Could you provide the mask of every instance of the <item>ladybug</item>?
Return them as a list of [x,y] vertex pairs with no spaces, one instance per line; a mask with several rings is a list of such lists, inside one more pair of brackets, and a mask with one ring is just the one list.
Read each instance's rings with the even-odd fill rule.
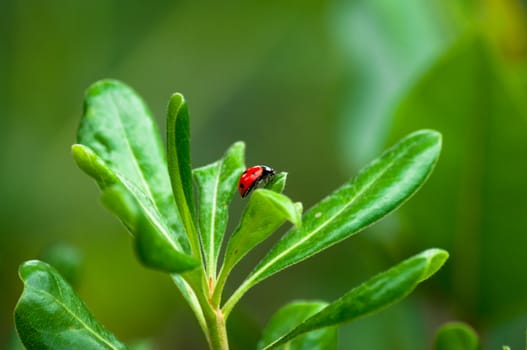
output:
[[242,198],[246,197],[248,195],[261,183],[267,183],[273,178],[276,173],[274,169],[264,165],[256,165],[258,166],[253,166],[245,170],[240,177],[238,187],[239,192]]

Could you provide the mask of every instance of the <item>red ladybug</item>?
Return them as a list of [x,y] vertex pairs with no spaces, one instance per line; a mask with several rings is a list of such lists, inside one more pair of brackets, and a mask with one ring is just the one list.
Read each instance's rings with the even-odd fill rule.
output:
[[277,173],[273,169],[267,166],[263,165],[258,165],[249,168],[244,171],[240,177],[239,182],[238,189],[241,196],[243,198],[250,194],[261,182],[268,183],[273,177]]

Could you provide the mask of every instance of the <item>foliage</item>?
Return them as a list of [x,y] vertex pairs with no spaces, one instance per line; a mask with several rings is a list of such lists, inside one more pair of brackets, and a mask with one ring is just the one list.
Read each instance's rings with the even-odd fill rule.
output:
[[441,326],[441,328],[436,333],[434,350],[476,350],[480,349],[478,336],[472,328],[465,324],[460,322],[450,322]]
[[[304,260],[357,233],[398,208],[423,185],[434,168],[441,150],[441,134],[431,130],[420,130],[405,137],[359,172],[357,176],[344,184],[302,215],[302,206],[280,193],[285,188],[286,174],[282,173],[265,189],[258,189],[252,193],[237,227],[231,235],[226,235],[228,207],[235,193],[237,180],[244,169],[244,143],[234,143],[221,159],[207,166],[192,170],[190,154],[189,114],[183,95],[174,94],[169,101],[167,120],[167,152],[165,156],[157,129],[146,106],[133,90],[118,81],[105,80],[96,83],[87,90],[83,117],[78,131],[77,142],[72,148],[73,156],[79,167],[96,181],[102,192],[101,200],[122,222],[133,236],[138,257],[145,266],[169,273],[196,316],[211,349],[228,349],[226,322],[233,308],[250,288],[280,271]],[[310,302],[291,304],[280,310],[270,321],[259,346],[267,350],[287,343],[289,348],[336,348],[335,326],[375,312],[405,297],[421,282],[433,275],[446,261],[449,253],[440,249],[429,249],[406,260],[356,287],[332,303]],[[15,312],[17,329],[26,347],[53,349],[69,346],[117,349],[125,346],[96,321],[69,285],[51,266],[39,261],[29,261],[21,266],[20,275],[25,287]],[[276,244],[228,299],[222,296],[225,284],[234,266],[251,250],[288,221],[294,225]],[[224,258],[220,257],[224,237],[228,237]],[[195,198],[194,181],[198,191]]]

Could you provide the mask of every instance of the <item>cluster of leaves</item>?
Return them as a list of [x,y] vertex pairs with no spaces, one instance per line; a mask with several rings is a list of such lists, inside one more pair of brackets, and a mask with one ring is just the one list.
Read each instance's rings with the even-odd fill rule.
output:
[[[170,99],[167,118],[167,151],[165,155],[157,128],[146,106],[134,91],[120,82],[105,80],[94,84],[87,92],[84,113],[79,129],[77,143],[72,148],[75,160],[81,169],[95,179],[102,192],[102,203],[119,218],[133,236],[138,257],[145,266],[169,273],[196,316],[212,349],[228,349],[225,323],[235,305],[248,290],[268,277],[321,251],[357,233],[397,208],[421,187],[433,169],[441,150],[441,134],[431,130],[423,130],[410,134],[369,164],[356,176],[302,215],[302,206],[281,193],[285,186],[287,173],[280,173],[268,187],[253,192],[233,233],[226,236],[229,204],[234,196],[238,179],[244,169],[244,143],[234,143],[219,161],[192,170],[190,158],[189,118],[186,104],[181,94],[174,94]],[[314,348],[332,349],[337,347],[337,325],[377,311],[405,297],[421,282],[435,273],[447,259],[448,252],[438,249],[429,249],[406,260],[352,289],[339,299],[330,303],[316,302],[294,302],[279,310],[269,322],[258,346],[263,350],[286,345],[291,349]],[[56,349],[65,347],[119,349],[126,346],[96,321],[71,287],[51,265],[35,260],[21,265],[20,276],[26,286],[15,311],[16,326],[21,339],[28,349]],[[287,220],[294,225],[276,244],[228,298],[223,298],[223,290],[231,271],[248,252],[282,226]],[[224,255],[220,256],[224,237],[228,237]],[[198,190],[195,198],[194,182]]]

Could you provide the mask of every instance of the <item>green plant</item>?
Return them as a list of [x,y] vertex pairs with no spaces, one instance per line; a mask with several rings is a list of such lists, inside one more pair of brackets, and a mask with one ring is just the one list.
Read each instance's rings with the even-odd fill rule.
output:
[[476,333],[471,327],[461,322],[448,322],[441,326],[436,333],[434,344],[434,350],[479,350],[480,348],[478,335]]
[[[302,216],[302,206],[281,193],[285,186],[287,174],[280,172],[267,188],[254,191],[249,198],[238,225],[230,237],[225,235],[229,204],[235,192],[238,179],[244,168],[244,143],[234,143],[221,159],[209,165],[195,169],[191,168],[189,138],[189,118],[186,103],[180,94],[173,94],[168,105],[166,157],[155,125],[145,105],[133,90],[119,82],[106,80],[94,84],[87,92],[84,113],[72,151],[78,166],[96,181],[101,190],[103,204],[119,218],[133,236],[138,257],[145,266],[168,273],[195,314],[211,349],[228,349],[226,322],[233,308],[248,290],[268,277],[321,251],[357,233],[397,208],[421,187],[433,169],[441,150],[441,134],[431,130],[423,130],[410,134],[368,165],[358,175],[321,201]],[[266,327],[258,348],[271,349],[287,344],[289,349],[312,348],[332,349],[337,347],[336,326],[377,311],[407,296],[418,284],[436,272],[448,258],[448,252],[438,249],[429,249],[406,260],[353,289],[332,303],[314,302],[293,302],[277,312]],[[22,341],[28,349],[89,348],[118,349],[127,347],[96,321],[74,291],[55,269],[44,262],[33,260],[22,264],[19,273],[25,288],[15,310],[16,327]],[[223,297],[224,286],[233,268],[250,250],[267,238],[287,220],[294,225],[271,250],[228,298]],[[228,237],[224,257],[219,257],[224,237]],[[195,199],[193,182],[199,191]]]

